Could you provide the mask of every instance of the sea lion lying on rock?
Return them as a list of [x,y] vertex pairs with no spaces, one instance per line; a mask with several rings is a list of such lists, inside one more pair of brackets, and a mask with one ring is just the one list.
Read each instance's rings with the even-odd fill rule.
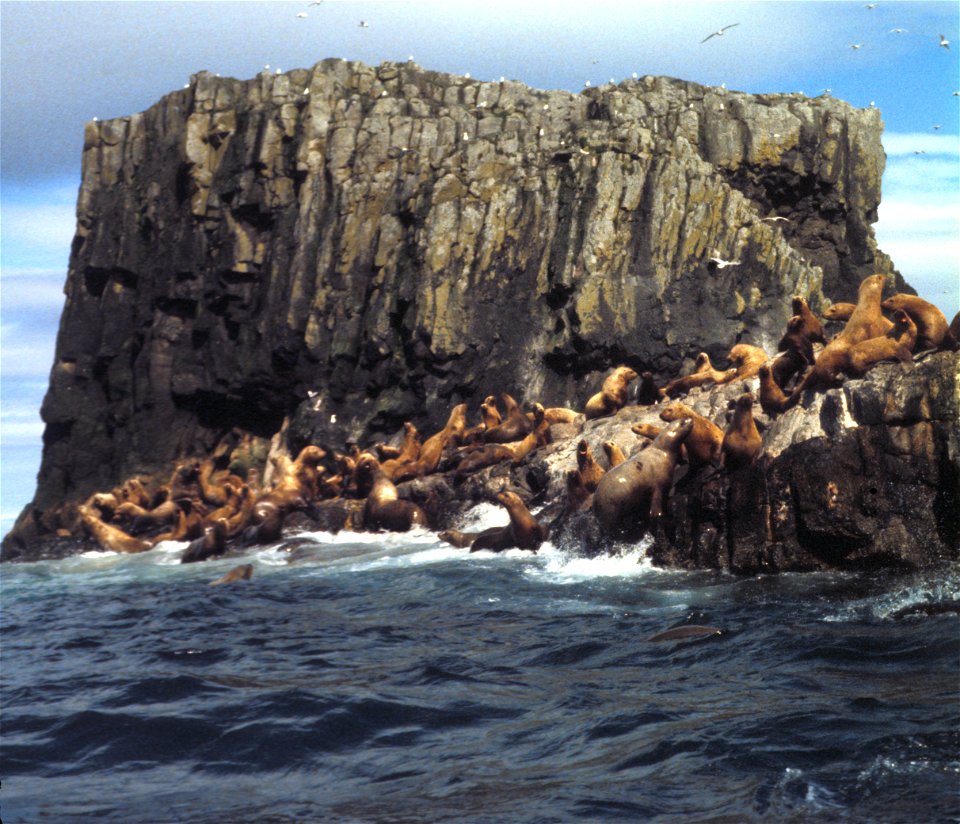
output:
[[422,508],[412,502],[400,499],[394,484],[383,472],[377,459],[368,453],[363,453],[357,462],[356,472],[358,491],[366,496],[362,519],[365,529],[404,532],[417,525],[427,526],[427,517]]
[[540,524],[531,514],[517,493],[501,490],[495,497],[507,510],[511,521],[506,527],[498,527],[485,530],[477,536],[471,545],[470,551],[473,552],[485,549],[497,552],[512,548],[517,548],[536,551],[542,543],[549,538],[549,528]]
[[637,373],[631,368],[626,366],[618,366],[604,381],[600,392],[593,395],[586,403],[584,413],[587,420],[614,414],[626,404],[629,383],[638,377]]

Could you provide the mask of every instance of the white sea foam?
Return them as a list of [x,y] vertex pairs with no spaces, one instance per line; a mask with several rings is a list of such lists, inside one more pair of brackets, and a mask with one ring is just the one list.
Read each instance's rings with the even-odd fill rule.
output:
[[640,577],[649,573],[654,569],[647,553],[650,541],[644,541],[637,545],[622,548],[613,554],[596,556],[592,558],[574,555],[559,549],[549,543],[543,545],[538,554],[543,565],[526,569],[526,574],[545,578],[555,583],[564,584],[573,584],[597,578],[627,578]]

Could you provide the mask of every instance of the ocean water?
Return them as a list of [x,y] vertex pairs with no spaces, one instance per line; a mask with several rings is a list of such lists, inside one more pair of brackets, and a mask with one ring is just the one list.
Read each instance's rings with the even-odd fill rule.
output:
[[[179,565],[182,544],[166,544],[137,557],[94,552],[59,560],[0,567],[2,614],[0,749],[0,819],[12,822],[602,822],[956,822],[960,816],[960,564],[920,574],[804,574],[747,578],[654,569],[639,546],[626,547],[615,557],[586,560],[547,544],[539,552],[467,553],[425,531],[403,535],[302,533],[277,545],[202,564]],[[698,640],[651,642],[651,635],[686,622],[720,627],[723,633]],[[252,580],[214,588],[208,583],[240,562],[255,565]],[[475,513],[480,527],[505,521],[503,511],[489,506]]]

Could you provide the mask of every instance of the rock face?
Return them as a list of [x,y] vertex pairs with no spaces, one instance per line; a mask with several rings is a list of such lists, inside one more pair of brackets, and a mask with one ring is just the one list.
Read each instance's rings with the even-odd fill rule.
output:
[[[180,456],[206,453],[233,427],[268,439],[288,417],[291,448],[395,432],[409,418],[423,431],[440,427],[452,406],[506,390],[521,400],[580,406],[601,373],[621,362],[671,378],[701,349],[718,359],[736,340],[774,348],[797,292],[813,305],[852,298],[862,277],[879,270],[902,292],[905,286],[873,238],[884,161],[879,114],[826,97],[754,96],[652,76],[574,94],[432,73],[412,64],[365,65],[329,59],[309,69],[239,81],[204,73],[142,114],[86,125],[78,216],[55,359],[44,407],[44,451],[36,497],[16,528],[53,529],[44,513],[136,474],[165,471]],[[713,254],[740,264],[718,269],[707,261]]]

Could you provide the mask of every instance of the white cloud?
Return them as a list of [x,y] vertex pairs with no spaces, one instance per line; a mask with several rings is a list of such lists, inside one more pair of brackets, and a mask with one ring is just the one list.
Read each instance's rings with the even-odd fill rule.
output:
[[6,317],[24,310],[51,309],[61,310],[64,302],[64,285],[66,278],[65,271],[42,269],[14,268],[4,267],[0,272],[0,307]]

